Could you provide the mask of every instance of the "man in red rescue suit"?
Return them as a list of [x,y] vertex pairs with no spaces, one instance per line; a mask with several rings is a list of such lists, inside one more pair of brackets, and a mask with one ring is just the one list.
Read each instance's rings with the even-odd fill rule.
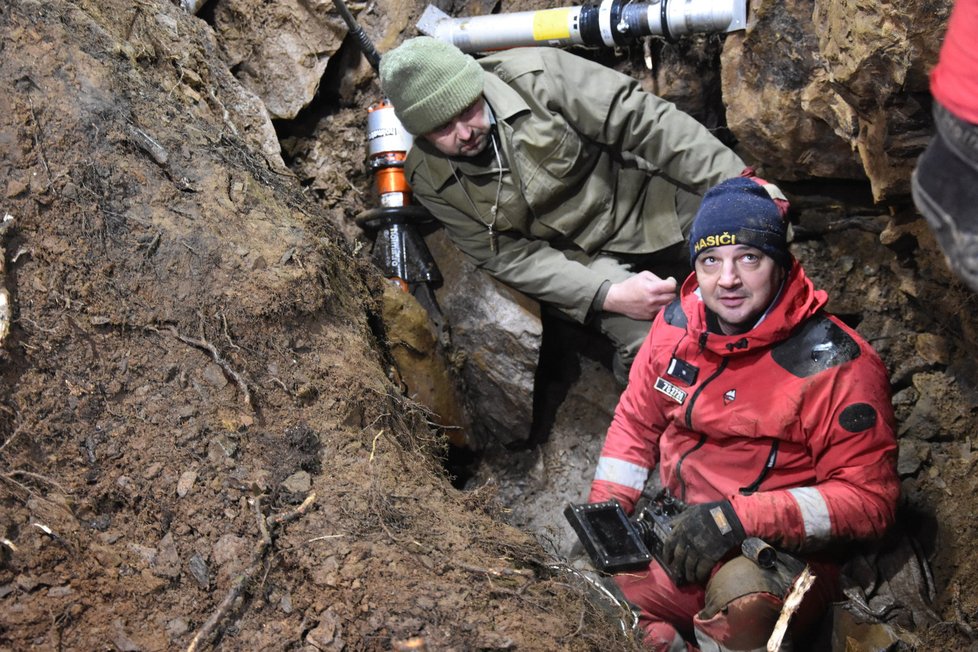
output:
[[[637,607],[646,642],[654,650],[764,650],[785,597],[804,562],[809,564],[817,579],[790,623],[789,638],[814,625],[838,593],[839,555],[847,541],[879,539],[893,522],[899,490],[890,388],[885,368],[872,348],[852,329],[823,311],[828,295],[816,289],[787,248],[785,223],[769,195],[750,180],[740,178],[721,182],[705,195],[692,227],[690,245],[693,273],[685,280],[678,298],[658,315],[640,351],[606,437],[588,502],[617,499],[630,514],[656,465],[661,485],[687,506],[673,522],[662,552],[666,562],[687,581],[677,588],[660,565],[614,577],[627,599]],[[745,537],[759,537],[778,550],[778,565],[766,571],[739,553]]]

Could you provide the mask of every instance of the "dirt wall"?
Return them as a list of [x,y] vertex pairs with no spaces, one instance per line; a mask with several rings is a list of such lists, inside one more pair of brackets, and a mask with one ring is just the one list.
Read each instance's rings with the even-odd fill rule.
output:
[[261,129],[249,130],[249,97],[232,78],[207,25],[164,2],[15,1],[1,6],[0,174],[3,212],[14,220],[5,243],[6,279],[16,310],[3,350],[0,412],[0,648],[160,650],[177,648],[378,650],[420,635],[437,648],[606,649],[625,644],[573,580],[543,555],[531,537],[499,522],[490,493],[458,493],[437,462],[444,444],[434,436],[421,409],[402,398],[389,378],[377,310],[381,281],[275,159],[262,153]]

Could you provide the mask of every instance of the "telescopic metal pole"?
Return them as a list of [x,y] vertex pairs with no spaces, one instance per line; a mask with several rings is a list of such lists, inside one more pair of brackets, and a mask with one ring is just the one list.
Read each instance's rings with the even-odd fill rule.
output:
[[658,0],[646,3],[627,0],[602,0],[599,4],[459,18],[452,18],[433,5],[428,5],[417,24],[418,30],[425,34],[453,44],[464,52],[483,52],[525,46],[565,46],[576,45],[613,47],[625,45],[641,37],[652,35],[673,39],[693,33],[719,33],[740,30],[746,27],[746,0]]

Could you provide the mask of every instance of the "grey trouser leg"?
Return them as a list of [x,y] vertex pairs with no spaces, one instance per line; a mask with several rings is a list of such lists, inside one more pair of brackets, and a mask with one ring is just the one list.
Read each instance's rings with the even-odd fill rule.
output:
[[[612,283],[624,280],[642,270],[651,271],[662,278],[674,277],[680,287],[689,273],[688,258],[688,248],[684,242],[661,252],[637,256],[615,256],[608,254],[599,255],[587,265],[594,269],[601,271]],[[616,379],[622,384],[626,384],[630,367],[651,326],[651,321],[635,320],[616,313],[601,312],[594,315],[591,323],[615,345],[616,354],[613,362]]]
[[613,370],[616,380],[623,385],[627,384],[628,377],[631,365],[635,358],[640,347],[648,335],[652,321],[634,320],[623,315],[611,313],[601,313],[592,321],[595,325],[612,343],[615,349],[615,354],[613,360]]
[[[626,385],[630,367],[641,345],[646,338],[651,326],[651,321],[633,319],[617,313],[600,312],[595,314],[590,323],[609,339],[614,346],[613,371],[617,381],[622,385]],[[587,264],[592,269],[601,273],[613,283],[621,282],[636,274],[631,268],[616,258],[608,255],[599,255]]]

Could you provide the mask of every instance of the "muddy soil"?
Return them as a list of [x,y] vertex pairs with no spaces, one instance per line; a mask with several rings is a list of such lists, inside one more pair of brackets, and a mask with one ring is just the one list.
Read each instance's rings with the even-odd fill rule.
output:
[[[636,645],[620,628],[620,613],[566,563],[571,547],[559,509],[584,497],[617,391],[602,356],[582,347],[554,394],[552,429],[528,451],[499,451],[475,468],[463,491],[444,470],[447,445],[424,409],[404,398],[392,377],[379,305],[384,281],[356,249],[352,216],[365,207],[360,105],[326,116],[336,127],[333,182],[309,187],[271,155],[259,101],[234,78],[210,27],[164,1],[15,0],[0,5],[0,212],[13,220],[3,245],[14,314],[0,365],[0,649],[130,650],[207,649],[385,650],[410,647],[419,638],[432,650],[629,650]],[[806,264],[880,348],[901,392],[929,393],[934,414],[959,414],[958,427],[912,438],[925,424],[909,398],[899,416],[922,463],[905,476],[905,497],[935,570],[939,622],[917,632],[921,650],[969,649],[978,611],[978,575],[973,554],[975,487],[971,393],[942,383],[948,369],[973,388],[973,327],[945,316],[973,314],[975,300],[951,286],[930,240],[910,219],[895,248],[880,247],[879,233],[851,230],[809,242]],[[961,354],[939,364],[917,360],[921,314],[931,316]],[[887,309],[865,314],[852,306],[874,292]],[[910,292],[906,268],[940,280]],[[854,261],[844,277],[826,263],[842,253]],[[907,236],[920,245],[907,255]]]

